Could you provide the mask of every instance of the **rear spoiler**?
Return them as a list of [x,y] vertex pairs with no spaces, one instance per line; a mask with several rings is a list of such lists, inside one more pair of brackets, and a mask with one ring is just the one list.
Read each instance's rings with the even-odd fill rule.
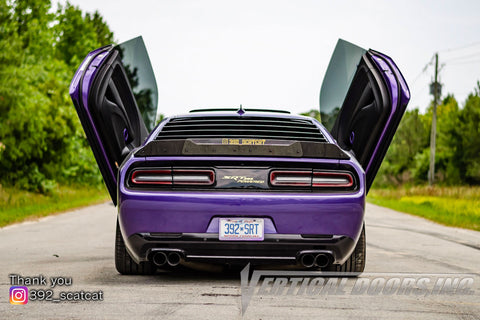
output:
[[236,156],[277,157],[308,158],[339,159],[350,159],[350,156],[336,145],[331,143],[291,141],[287,143],[268,145],[264,144],[254,145],[219,144],[203,143],[190,139],[176,139],[174,140],[157,140],[149,142],[143,147],[135,152],[135,157],[168,156]]

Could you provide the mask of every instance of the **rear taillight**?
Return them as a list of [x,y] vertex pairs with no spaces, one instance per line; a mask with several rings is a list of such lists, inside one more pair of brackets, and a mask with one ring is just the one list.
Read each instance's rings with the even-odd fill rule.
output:
[[215,180],[215,175],[213,170],[193,170],[173,169],[173,185],[213,185]]
[[131,183],[134,185],[213,185],[215,181],[215,175],[213,170],[175,169],[138,169],[133,172],[131,176]]
[[343,187],[345,188],[353,186],[353,178],[350,173],[342,172],[313,172],[312,183],[312,187]]
[[272,171],[270,174],[270,183],[274,186],[290,186],[303,187],[301,186],[307,187],[311,186],[312,180],[312,171]]
[[353,186],[354,182],[353,177],[350,173],[346,172],[320,171],[286,171],[276,170],[270,172],[270,182],[272,186],[306,187],[323,188],[321,187],[334,188],[348,188]]
[[134,184],[146,184],[167,185],[172,185],[172,175],[170,169],[160,170],[148,170],[150,169],[145,170],[137,170],[132,173],[131,178],[131,182]]

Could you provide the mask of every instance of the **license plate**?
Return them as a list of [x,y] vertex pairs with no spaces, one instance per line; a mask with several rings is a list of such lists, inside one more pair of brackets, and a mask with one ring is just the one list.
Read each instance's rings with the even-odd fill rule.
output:
[[254,218],[219,218],[219,240],[228,241],[264,241],[264,219]]

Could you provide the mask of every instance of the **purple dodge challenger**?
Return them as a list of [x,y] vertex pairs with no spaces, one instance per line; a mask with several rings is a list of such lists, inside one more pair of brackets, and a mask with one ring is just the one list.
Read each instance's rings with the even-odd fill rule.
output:
[[152,274],[158,267],[171,268],[181,264],[198,262],[229,265],[254,264],[276,264],[343,272],[363,272],[365,265],[365,236],[364,221],[365,197],[373,181],[408,103],[409,90],[403,77],[391,58],[375,50],[365,50],[341,39],[337,44],[321,87],[320,102],[322,124],[314,119],[276,110],[234,108],[193,110],[188,114],[167,118],[155,127],[157,108],[157,89],[153,72],[143,39],[139,37],[118,45],[100,48],[89,53],[75,74],[70,87],[70,94],[112,199],[118,210],[115,250],[115,265],[120,274]]

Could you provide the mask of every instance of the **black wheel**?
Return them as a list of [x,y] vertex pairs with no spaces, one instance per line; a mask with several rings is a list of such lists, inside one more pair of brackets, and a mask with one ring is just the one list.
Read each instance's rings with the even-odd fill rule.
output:
[[119,225],[117,220],[116,230],[115,249],[115,266],[117,270],[120,274],[127,275],[149,275],[153,274],[157,270],[153,263],[149,262],[142,262],[138,264],[131,258],[126,249],[124,241],[120,231]]
[[327,271],[346,272],[351,272],[360,273],[364,271],[366,258],[366,246],[365,229],[365,225],[363,225],[360,237],[353,252],[346,262],[342,265],[332,265],[327,268]]

